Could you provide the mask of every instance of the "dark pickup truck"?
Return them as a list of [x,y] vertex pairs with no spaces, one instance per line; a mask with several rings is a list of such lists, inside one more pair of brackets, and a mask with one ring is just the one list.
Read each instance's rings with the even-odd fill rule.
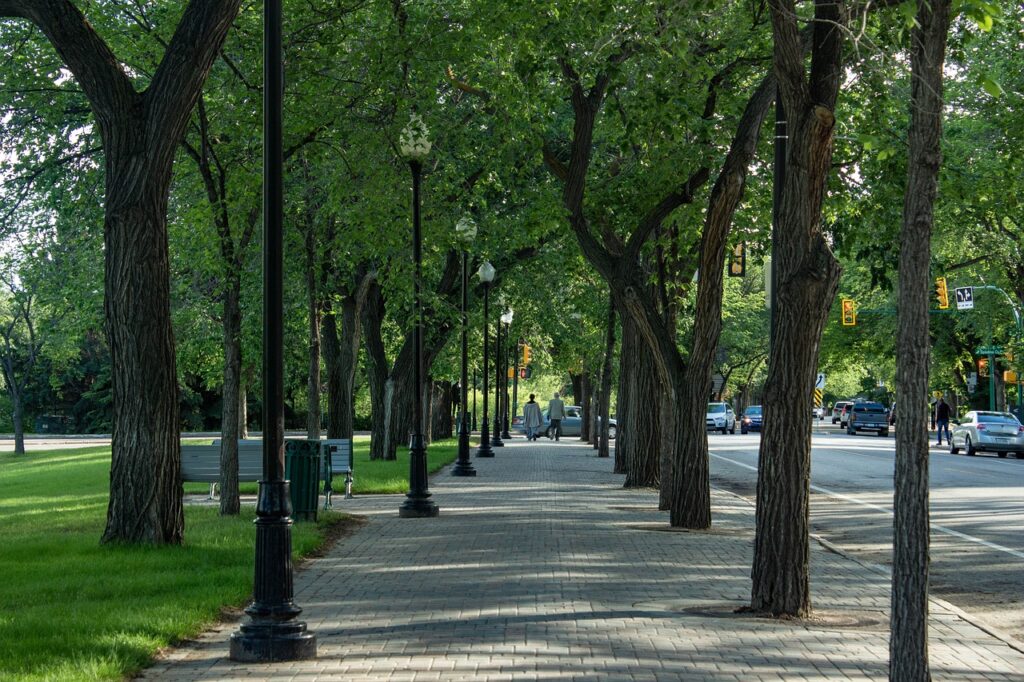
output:
[[855,435],[860,431],[873,431],[886,438],[889,433],[889,412],[880,402],[855,402],[852,407],[847,425],[847,435]]

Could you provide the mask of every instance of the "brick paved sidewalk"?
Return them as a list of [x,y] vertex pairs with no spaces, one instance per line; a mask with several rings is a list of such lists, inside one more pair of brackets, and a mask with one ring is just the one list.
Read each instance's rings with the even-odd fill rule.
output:
[[[317,661],[273,664],[235,664],[227,659],[227,638],[238,624],[219,626],[192,645],[173,651],[145,672],[141,679],[168,680],[703,680],[885,679],[887,670],[889,579],[854,561],[812,545],[812,596],[818,621],[780,622],[733,614],[749,597],[754,512],[748,503],[724,492],[713,492],[715,530],[708,532],[667,532],[667,518],[656,510],[656,492],[623,490],[609,460],[596,459],[594,450],[575,441],[527,443],[515,438],[491,460],[474,460],[478,478],[453,478],[445,470],[432,478],[431,489],[442,513],[437,519],[398,519],[401,495],[337,499],[342,510],[370,518],[362,529],[296,575],[296,600],[320,643]],[[1024,680],[1024,655],[982,630],[940,601],[932,604],[931,656],[934,679]]]

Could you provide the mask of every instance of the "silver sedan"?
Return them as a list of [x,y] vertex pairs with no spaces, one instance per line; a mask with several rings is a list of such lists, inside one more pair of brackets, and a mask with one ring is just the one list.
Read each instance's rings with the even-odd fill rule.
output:
[[954,422],[950,440],[950,454],[957,454],[963,447],[967,456],[973,456],[979,451],[994,452],[1000,457],[1006,457],[1009,452],[1014,452],[1017,458],[1024,458],[1024,428],[1013,414],[1005,412],[970,411],[961,419]]

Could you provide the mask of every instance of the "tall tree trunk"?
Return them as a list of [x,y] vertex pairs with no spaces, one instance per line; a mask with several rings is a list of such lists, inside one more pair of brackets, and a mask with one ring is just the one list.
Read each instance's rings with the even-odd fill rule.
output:
[[252,381],[253,377],[253,370],[251,366],[243,364],[240,381],[238,401],[238,435],[240,439],[249,439],[248,426],[248,388]]
[[453,387],[451,381],[430,382],[431,410],[431,435],[433,440],[451,438],[453,433],[451,420]]
[[13,411],[12,417],[15,441],[14,450],[14,455],[24,455],[26,452],[25,448],[24,425],[24,406],[20,391],[10,390],[10,387],[8,393],[11,399]]
[[367,376],[371,399],[371,444],[370,455],[371,459],[392,460],[396,459],[396,450],[388,445],[390,399],[391,383],[388,374],[388,364],[382,338],[382,327],[384,312],[384,300],[379,284],[373,282],[369,289],[366,304],[363,310],[363,325],[365,333],[367,356]]
[[809,407],[812,403],[821,334],[838,285],[841,270],[821,232],[821,210],[831,161],[834,109],[841,74],[841,29],[845,21],[843,6],[831,0],[815,0],[815,20],[810,75],[806,68],[793,0],[770,0],[775,44],[774,61],[780,97],[787,115],[787,148],[784,178],[781,189],[773,265],[777,267],[775,325],[765,390],[764,425],[760,443],[751,608],[768,614],[802,617],[810,612],[809,565],[809,497],[811,418]]
[[354,430],[354,407],[355,377],[357,366],[361,332],[359,320],[360,316],[360,308],[355,295],[347,295],[341,299],[340,318],[341,322],[340,339],[338,329],[338,313],[325,315],[323,328],[324,334],[324,352],[328,375],[328,437],[333,438],[351,438]]
[[890,679],[902,682],[922,682],[930,680],[928,648],[929,504],[929,482],[928,477],[929,435],[925,413],[917,407],[928,400],[930,359],[929,306],[932,288],[929,271],[934,204],[942,156],[943,64],[950,19],[950,0],[920,3],[911,40],[911,78],[908,178],[900,240],[897,368],[899,429],[896,434],[894,493],[894,536],[891,603]]
[[103,542],[125,541],[158,544],[180,544],[184,528],[180,474],[179,411],[176,359],[170,309],[166,213],[170,174],[170,161],[158,174],[146,160],[146,127],[140,123],[130,129],[104,135],[107,167],[105,234],[105,327],[111,355],[113,407],[111,490]]
[[584,398],[584,388],[583,386],[584,378],[582,374],[577,374],[570,372],[570,380],[572,388],[573,398],[573,404],[582,406]]
[[610,400],[615,342],[616,315],[613,301],[609,300],[608,307],[608,316],[606,326],[606,338],[604,360],[602,368],[599,395],[599,406],[598,411],[601,417],[598,454],[599,457],[610,457],[609,441],[610,411]]
[[624,487],[658,487],[660,482],[661,418],[662,395],[650,353],[640,352],[645,348],[633,319],[622,317],[623,345],[620,373],[629,384],[625,392],[629,401],[629,408],[620,416],[619,427],[620,437],[627,433],[626,476]]
[[[679,439],[682,435],[682,424],[676,412],[683,403],[672,399],[672,391],[662,385],[656,373],[653,373],[655,396],[659,406],[657,439],[657,461],[659,472],[659,510],[664,511],[672,509],[673,502],[678,492],[672,483],[676,478],[677,459],[674,455],[678,447]],[[691,501],[683,497],[681,504],[687,504]],[[700,501],[699,496],[692,501]]]
[[320,440],[321,416],[320,386],[321,382],[321,338],[320,329],[321,313],[317,271],[318,264],[316,243],[317,231],[313,216],[309,216],[304,233],[306,264],[307,311],[309,325],[308,348],[307,415],[307,439]]
[[634,407],[631,389],[633,382],[628,370],[632,368],[632,359],[635,354],[634,345],[638,340],[635,335],[627,333],[628,318],[621,316],[622,334],[619,356],[619,374],[616,411],[617,415],[617,431],[614,472],[618,474],[627,474],[629,463],[637,456],[634,451],[632,432],[625,426],[631,423]]
[[220,464],[220,514],[225,515],[237,515],[240,509],[238,468],[238,441],[241,437],[239,408],[241,404],[242,365],[240,289],[240,276],[237,272],[227,278],[223,312],[224,367],[223,372]]
[[581,411],[581,419],[580,440],[586,442],[590,442],[591,438],[591,426],[592,418],[591,409],[593,384],[591,374],[585,371],[582,375],[581,380],[581,391],[582,395],[579,404]]

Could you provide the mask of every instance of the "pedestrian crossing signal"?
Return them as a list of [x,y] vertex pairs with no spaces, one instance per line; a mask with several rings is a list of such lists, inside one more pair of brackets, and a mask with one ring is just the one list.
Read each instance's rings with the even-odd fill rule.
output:
[[842,299],[842,326],[856,326],[856,309],[854,300],[850,299]]
[[949,309],[949,301],[947,283],[945,277],[939,277],[935,279],[936,294],[938,301],[938,309]]

